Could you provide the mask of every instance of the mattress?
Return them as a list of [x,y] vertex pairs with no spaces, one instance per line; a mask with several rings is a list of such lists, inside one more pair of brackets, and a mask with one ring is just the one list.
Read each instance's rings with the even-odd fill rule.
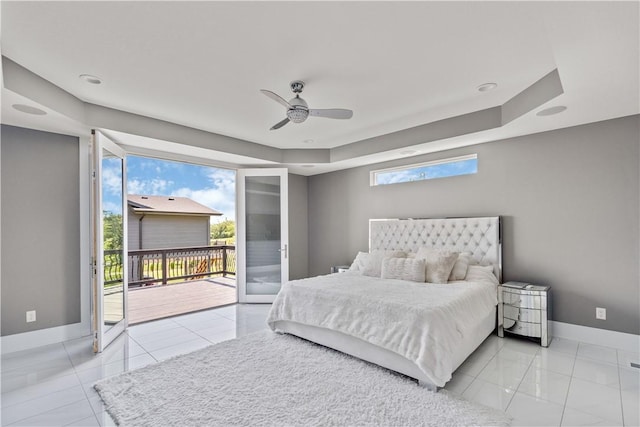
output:
[[476,326],[494,312],[497,301],[497,282],[481,281],[475,282],[461,281],[444,284],[420,283],[369,277],[347,272],[293,281],[284,285],[272,306],[268,319],[269,326],[274,330],[284,321],[335,331],[399,355],[414,364],[421,373],[421,377],[438,386],[442,386],[451,378],[451,374],[457,366],[459,350],[473,342],[477,345]]

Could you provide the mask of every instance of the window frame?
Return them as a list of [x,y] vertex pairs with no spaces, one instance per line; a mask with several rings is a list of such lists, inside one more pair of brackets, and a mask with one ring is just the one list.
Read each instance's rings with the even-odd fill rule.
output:
[[[371,170],[370,173],[370,187],[398,184],[421,181],[427,181],[433,179],[447,178],[457,176],[477,174],[477,163],[478,157],[477,153],[471,154],[430,161],[381,169]],[[451,175],[439,177],[419,179],[419,180],[397,182],[395,183],[381,184],[377,182],[377,178],[378,174],[392,172],[400,172],[412,169],[460,162],[468,160],[476,160],[476,172],[469,174]]]

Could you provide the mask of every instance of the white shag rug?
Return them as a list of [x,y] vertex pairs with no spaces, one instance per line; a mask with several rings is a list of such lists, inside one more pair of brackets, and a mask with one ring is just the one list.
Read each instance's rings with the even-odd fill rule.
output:
[[98,382],[95,387],[105,403],[108,411],[119,425],[132,426],[395,426],[510,426],[510,417],[503,412],[467,401],[443,390],[435,394],[419,387],[415,381],[377,366],[295,337],[264,331],[222,343]]

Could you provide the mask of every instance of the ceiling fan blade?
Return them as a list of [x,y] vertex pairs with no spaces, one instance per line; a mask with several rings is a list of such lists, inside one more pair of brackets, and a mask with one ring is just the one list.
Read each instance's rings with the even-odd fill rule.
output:
[[309,116],[320,117],[338,119],[350,119],[353,115],[353,111],[346,109],[309,109]]
[[289,118],[286,118],[276,124],[269,129],[271,130],[276,130],[282,127],[288,123],[290,121]]
[[268,97],[284,106],[286,109],[291,108],[291,105],[284,99],[275,93],[268,90],[261,89],[260,91],[265,95]]

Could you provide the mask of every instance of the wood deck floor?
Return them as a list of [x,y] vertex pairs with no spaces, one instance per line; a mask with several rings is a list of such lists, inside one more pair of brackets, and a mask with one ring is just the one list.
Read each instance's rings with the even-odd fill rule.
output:
[[234,278],[224,277],[215,277],[207,279],[188,281],[182,283],[157,287],[130,289],[128,293],[129,309],[128,313],[130,325],[147,321],[191,312],[206,309],[237,302],[236,282]]

